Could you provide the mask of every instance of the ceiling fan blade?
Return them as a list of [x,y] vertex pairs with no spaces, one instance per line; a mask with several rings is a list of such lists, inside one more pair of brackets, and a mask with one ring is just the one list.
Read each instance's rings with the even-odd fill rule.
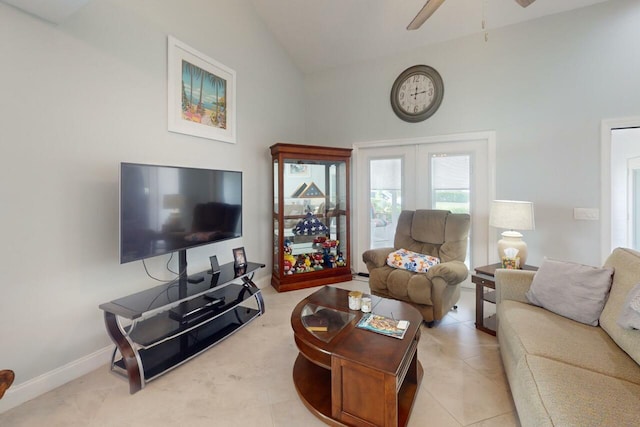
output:
[[536,0],[515,0],[518,4],[524,8],[525,8],[534,2]]
[[[445,0],[428,0],[425,4],[415,17],[407,27],[407,30],[415,30],[419,28],[440,6]],[[524,0],[517,0],[520,1]]]

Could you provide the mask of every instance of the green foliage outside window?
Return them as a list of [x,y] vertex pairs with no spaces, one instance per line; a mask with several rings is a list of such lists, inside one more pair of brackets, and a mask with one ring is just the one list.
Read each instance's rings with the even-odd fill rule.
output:
[[469,195],[469,190],[434,190],[434,208],[437,209],[449,210],[453,213],[469,213],[470,206]]

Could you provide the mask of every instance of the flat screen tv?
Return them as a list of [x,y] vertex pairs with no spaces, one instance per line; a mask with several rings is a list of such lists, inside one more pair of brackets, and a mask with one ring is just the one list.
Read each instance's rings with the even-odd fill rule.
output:
[[125,263],[152,257],[242,236],[242,172],[130,163],[121,163],[120,172],[120,262]]

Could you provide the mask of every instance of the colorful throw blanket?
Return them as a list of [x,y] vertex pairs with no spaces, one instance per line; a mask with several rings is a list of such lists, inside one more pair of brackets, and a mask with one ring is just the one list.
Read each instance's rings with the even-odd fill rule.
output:
[[389,254],[387,258],[387,263],[390,267],[402,269],[418,273],[426,273],[431,267],[440,263],[440,259],[432,256],[418,253],[404,249],[399,249]]

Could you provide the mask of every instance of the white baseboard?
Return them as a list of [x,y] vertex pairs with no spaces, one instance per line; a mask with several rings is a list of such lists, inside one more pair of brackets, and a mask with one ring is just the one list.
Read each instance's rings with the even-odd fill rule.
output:
[[111,345],[107,347],[34,378],[20,384],[15,384],[7,390],[0,402],[0,413],[7,411],[38,396],[50,391],[68,382],[80,377],[101,367],[107,369],[106,364],[110,363],[112,351],[114,347]]

